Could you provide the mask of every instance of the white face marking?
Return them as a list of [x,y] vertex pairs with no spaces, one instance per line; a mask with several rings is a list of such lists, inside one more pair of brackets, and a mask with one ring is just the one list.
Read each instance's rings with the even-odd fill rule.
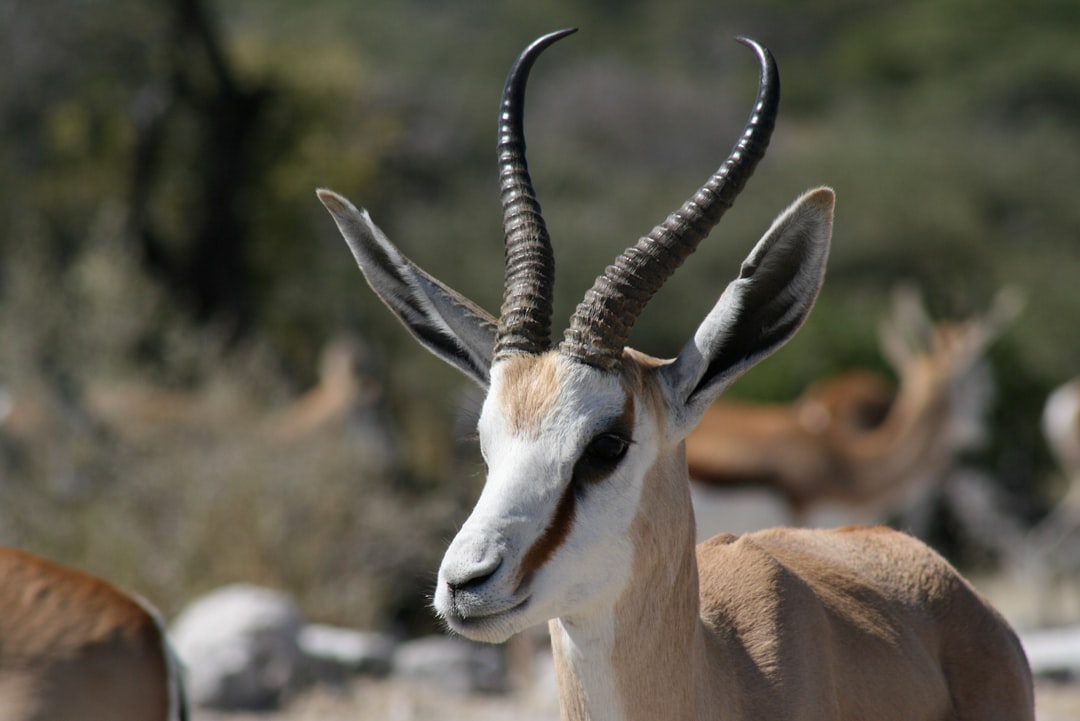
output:
[[[632,401],[633,429],[627,429],[632,440],[625,456],[603,480],[570,488],[573,469],[589,443],[626,415],[627,393],[617,376],[551,355],[534,358],[536,372],[506,372],[514,360],[505,361],[493,367],[489,394],[479,420],[480,443],[489,469],[486,484],[475,508],[448,549],[440,569],[434,607],[454,631],[475,640],[499,642],[528,627],[556,617],[587,615],[612,607],[629,579],[634,551],[627,532],[637,512],[644,475],[657,456],[656,423],[637,398]],[[572,519],[565,533],[531,573],[523,573],[523,563],[552,523],[566,494],[572,494]],[[510,383],[534,383],[536,393],[522,393],[520,387],[508,387]],[[527,408],[519,401],[530,398]]]

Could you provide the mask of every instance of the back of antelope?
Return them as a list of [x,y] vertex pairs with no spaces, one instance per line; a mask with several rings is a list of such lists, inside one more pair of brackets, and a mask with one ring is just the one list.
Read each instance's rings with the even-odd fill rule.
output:
[[426,348],[464,372],[488,393],[477,425],[488,478],[476,506],[451,544],[439,570],[434,607],[452,630],[474,640],[498,643],[537,623],[549,621],[563,719],[743,719],[916,721],[1033,719],[1031,678],[1022,649],[1009,627],[941,557],[909,536],[881,528],[848,528],[835,531],[773,530],[743,537],[719,536],[695,548],[684,440],[710,403],[740,374],[784,343],[804,321],[821,285],[832,227],[834,196],[826,187],[805,193],[773,223],[714,307],[674,360],[660,360],[626,347],[631,327],[644,306],[731,205],[765,151],[777,115],[780,79],[770,52],[753,41],[741,39],[759,58],[760,76],[756,106],[731,155],[690,200],[604,270],[573,315],[561,344],[551,342],[553,253],[525,161],[522,121],[526,77],[540,52],[572,30],[544,35],[525,50],[509,72],[500,108],[498,150],[506,250],[505,302],[497,319],[413,264],[352,204],[332,191],[319,191],[373,290]]
[[160,619],[150,607],[101,579],[12,548],[0,548],[0,719],[7,721],[162,721],[188,718],[176,663],[169,649]]
[[797,525],[807,525],[816,510],[834,505],[848,517],[879,520],[891,514],[903,514],[927,502],[935,485],[938,489],[960,454],[981,445],[991,392],[985,356],[990,346],[1020,312],[1023,304],[1015,289],[1006,288],[998,293],[988,311],[959,321],[932,321],[917,293],[905,286],[894,293],[894,312],[881,326],[881,347],[900,384],[896,389],[885,378],[867,371],[850,371],[813,383],[792,404],[759,404],[721,399],[711,406],[686,441],[690,477],[705,486],[727,489],[750,486],[764,487],[783,497]]

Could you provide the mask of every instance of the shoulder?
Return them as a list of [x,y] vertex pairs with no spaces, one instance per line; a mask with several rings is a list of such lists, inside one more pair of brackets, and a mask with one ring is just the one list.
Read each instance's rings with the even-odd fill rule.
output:
[[715,537],[697,546],[702,595],[729,594],[750,583],[766,592],[782,588],[797,595],[803,590],[817,595],[821,590],[850,587],[889,589],[892,597],[904,588],[924,601],[936,596],[949,595],[960,581],[958,575],[946,560],[922,542],[905,533],[885,527],[852,526],[828,530],[781,528],[765,530],[739,536],[727,535]]

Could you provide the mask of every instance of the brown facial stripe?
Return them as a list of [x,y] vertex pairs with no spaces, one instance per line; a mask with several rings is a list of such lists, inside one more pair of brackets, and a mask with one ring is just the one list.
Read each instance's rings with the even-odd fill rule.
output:
[[629,436],[635,424],[635,412],[634,397],[631,393],[627,392],[619,422],[620,427],[625,430],[624,432]]
[[536,540],[526,553],[522,562],[519,572],[519,587],[527,583],[535,572],[545,564],[568,536],[573,524],[575,516],[575,496],[572,486],[568,485],[560,498],[551,521],[540,537]]

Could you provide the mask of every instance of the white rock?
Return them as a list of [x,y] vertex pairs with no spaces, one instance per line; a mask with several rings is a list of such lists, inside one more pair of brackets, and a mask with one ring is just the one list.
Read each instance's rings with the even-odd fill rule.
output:
[[316,678],[321,681],[339,682],[354,674],[365,674],[383,676],[390,672],[397,641],[392,635],[376,632],[366,632],[320,624],[309,624],[300,631],[299,644],[302,652],[309,661],[309,665]]
[[185,667],[185,680],[189,697],[195,705],[226,710],[261,710],[277,708],[285,692],[299,683],[304,669],[304,660],[297,640],[304,621],[292,600],[280,592],[248,585],[231,585],[212,592],[194,601],[183,610],[172,626],[170,634],[172,642]]
[[466,692],[504,692],[507,687],[507,671],[502,647],[471,642],[457,637],[430,636],[400,644],[393,658],[393,675],[404,679],[429,682],[451,690]]
[[1080,677],[1080,626],[1023,632],[1020,637],[1033,672],[1037,676],[1076,678]]

